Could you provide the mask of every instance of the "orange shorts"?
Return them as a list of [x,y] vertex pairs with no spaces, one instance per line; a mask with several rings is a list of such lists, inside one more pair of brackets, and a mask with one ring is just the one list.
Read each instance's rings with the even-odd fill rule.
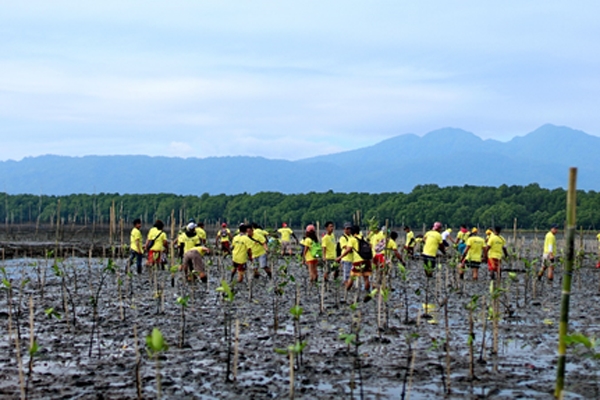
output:
[[376,254],[373,260],[375,264],[379,266],[383,266],[385,263],[385,258],[384,254]]
[[354,263],[352,265],[351,274],[349,275],[354,276],[362,276],[367,277],[371,276],[372,273],[371,262],[370,260],[363,260],[365,261]]
[[488,258],[488,270],[492,272],[496,272],[499,271],[501,263],[501,261],[500,259],[492,258]]
[[153,265],[157,263],[160,263],[161,259],[161,251],[157,251],[149,250],[147,260],[148,265]]

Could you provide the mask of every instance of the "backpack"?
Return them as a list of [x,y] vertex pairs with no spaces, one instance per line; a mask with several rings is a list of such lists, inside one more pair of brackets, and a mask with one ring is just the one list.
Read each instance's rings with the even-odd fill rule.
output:
[[356,237],[356,238],[358,242],[358,250],[357,252],[360,257],[364,260],[371,260],[373,257],[372,249],[370,245],[364,238],[360,237]]
[[315,258],[322,258],[322,247],[319,242],[315,241],[313,241],[311,245],[310,250],[311,255]]

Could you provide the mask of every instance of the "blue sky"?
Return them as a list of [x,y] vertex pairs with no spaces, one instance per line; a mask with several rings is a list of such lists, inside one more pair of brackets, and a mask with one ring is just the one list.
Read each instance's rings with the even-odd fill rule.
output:
[[229,1],[104,1],[100,2],[56,1],[3,2],[0,23],[0,160],[47,154],[79,156],[91,154],[140,154],[191,157],[243,155],[296,159],[361,147],[404,133],[424,134],[432,130],[450,126],[468,130],[484,138],[506,140],[529,132],[546,123],[565,125],[600,136],[600,44],[599,3],[594,1],[430,1],[414,2],[386,1]]

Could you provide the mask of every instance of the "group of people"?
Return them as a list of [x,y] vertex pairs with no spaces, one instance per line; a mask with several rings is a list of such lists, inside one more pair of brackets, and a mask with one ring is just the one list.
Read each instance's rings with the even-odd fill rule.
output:
[[[272,235],[256,223],[241,224],[234,235],[224,222],[215,237],[214,248],[220,250],[223,255],[230,256],[233,264],[232,277],[236,274],[238,282],[242,282],[249,263],[255,278],[260,276],[259,269],[263,269],[266,275],[271,278],[272,272],[267,262],[270,241],[279,240],[281,255],[291,256],[293,252],[292,238],[300,246],[303,265],[307,266],[310,282],[318,281],[320,265],[324,281],[328,280],[331,273],[335,279],[341,275],[345,286],[348,290],[358,278],[363,278],[365,290],[370,290],[371,285],[370,278],[373,272],[384,268],[395,259],[404,264],[404,256],[412,258],[420,256],[427,277],[432,277],[438,256],[447,254],[450,249],[455,249],[459,255],[458,273],[462,280],[467,269],[472,270],[472,279],[477,280],[481,264],[486,263],[492,279],[500,278],[502,270],[502,261],[507,255],[506,242],[499,226],[486,230],[485,237],[480,236],[478,227],[462,226],[454,239],[451,228],[444,229],[441,222],[435,222],[430,230],[423,235],[415,235],[409,226],[404,226],[405,242],[400,249],[397,243],[399,234],[384,227],[374,228],[364,236],[359,226],[348,223],[344,223],[342,236],[336,237],[334,223],[329,221],[324,224],[325,231],[319,236],[313,223],[305,227],[303,240],[299,240],[292,229],[285,223]],[[203,223],[197,223],[192,219],[179,233],[174,244],[181,262],[180,268],[189,278],[193,270],[202,281],[206,280],[203,256],[211,251],[207,242],[207,236]],[[131,233],[131,253],[129,264],[136,263],[138,274],[142,272],[143,255],[147,254],[146,265],[165,265],[168,241],[163,222],[158,219],[148,233],[144,242],[140,229],[142,221],[135,219]],[[547,270],[547,280],[554,280],[557,225],[552,225],[545,237],[542,266],[538,272],[538,279],[542,279]]]

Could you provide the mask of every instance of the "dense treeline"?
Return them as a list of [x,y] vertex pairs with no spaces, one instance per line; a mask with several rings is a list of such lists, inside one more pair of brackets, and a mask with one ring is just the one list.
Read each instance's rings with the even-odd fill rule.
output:
[[[169,194],[123,195],[102,193],[94,195],[76,194],[67,196],[3,195],[0,212],[4,222],[13,224],[34,222],[55,224],[58,210],[61,222],[74,224],[104,223],[108,222],[110,206],[114,203],[117,217],[127,222],[140,217],[145,223],[159,218],[168,221],[173,209],[177,221],[193,218],[210,223],[225,221],[232,223],[244,221],[257,221],[267,226],[273,226],[285,220],[296,228],[311,222],[332,220],[338,224],[352,220],[358,212],[362,221],[375,216],[380,222],[388,218],[392,225],[408,224],[416,227],[439,220],[451,226],[457,226],[462,223],[484,226],[497,225],[512,227],[514,218],[518,218],[518,228],[545,228],[551,223],[562,223],[565,218],[566,192],[562,189],[551,190],[541,188],[536,184],[525,186],[475,187],[471,186],[441,188],[436,185],[423,185],[415,187],[411,193],[337,193],[331,192],[288,195],[274,192],[264,192],[256,194],[184,196]],[[578,196],[578,224],[589,230],[600,225],[600,193],[579,191]]]

